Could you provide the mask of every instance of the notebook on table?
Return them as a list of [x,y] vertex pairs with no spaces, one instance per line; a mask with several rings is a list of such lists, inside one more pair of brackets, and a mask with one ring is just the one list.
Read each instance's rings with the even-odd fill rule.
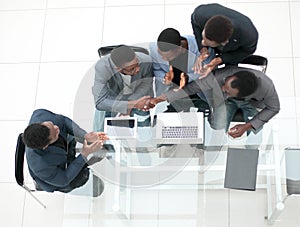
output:
[[258,163],[259,151],[258,149],[231,148],[230,148],[228,147],[227,158],[224,187],[226,188],[233,189],[248,190],[255,191],[256,189],[257,167]]
[[173,112],[164,113],[159,113],[157,114],[155,130],[156,134],[156,139],[160,140],[160,143],[165,144],[204,144],[204,116],[202,112],[179,112],[181,113]]

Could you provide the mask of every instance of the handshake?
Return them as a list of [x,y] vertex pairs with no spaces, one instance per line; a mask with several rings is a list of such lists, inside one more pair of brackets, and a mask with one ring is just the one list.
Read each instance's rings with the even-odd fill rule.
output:
[[162,102],[167,100],[166,96],[162,95],[156,98],[148,96],[144,96],[137,100],[133,101],[134,103],[133,108],[135,108],[144,111],[148,111],[152,108],[153,108],[158,104],[156,103]]

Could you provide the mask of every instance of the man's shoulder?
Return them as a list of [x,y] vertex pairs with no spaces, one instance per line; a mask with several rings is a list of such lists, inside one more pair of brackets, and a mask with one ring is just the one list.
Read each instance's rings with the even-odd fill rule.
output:
[[140,52],[135,52],[141,64],[142,63],[152,63],[152,58],[150,56]]
[[151,59],[151,57],[147,54],[140,52],[135,52],[135,53],[139,58],[144,59]]
[[26,147],[25,151],[26,155],[26,159],[28,164],[31,169],[35,169],[40,167],[39,166],[43,165],[43,156],[46,154],[44,150],[38,149],[34,149],[27,147]]
[[38,114],[54,114],[54,113],[46,109],[37,109],[33,111],[33,115]]
[[215,15],[215,12],[216,10],[221,11],[219,10],[224,10],[229,9],[217,3],[210,3],[208,4],[202,4],[198,6],[195,8],[195,12],[200,16],[204,14],[205,15],[210,14]]
[[186,38],[188,40],[196,40],[194,35],[182,35],[182,37]]
[[57,115],[52,112],[46,109],[37,109],[35,110],[34,110],[32,115],[31,118],[30,123],[39,122],[45,121],[44,118],[49,118],[51,116]]
[[157,50],[157,42],[151,42],[149,44],[149,48],[151,54],[151,51]]
[[108,54],[104,56],[99,59],[96,63],[96,67],[100,67],[108,64],[110,56],[110,54]]

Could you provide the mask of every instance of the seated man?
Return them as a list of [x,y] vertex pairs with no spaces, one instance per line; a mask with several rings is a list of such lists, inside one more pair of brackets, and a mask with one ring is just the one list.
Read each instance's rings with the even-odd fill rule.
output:
[[195,72],[200,74],[203,78],[206,76],[219,65],[223,64],[228,65],[236,65],[248,56],[254,53],[256,49],[258,41],[258,33],[256,28],[248,17],[232,9],[213,3],[215,4],[203,4],[196,7],[191,17],[191,21],[193,30],[197,43],[200,52],[209,47],[213,48],[216,56],[209,64],[205,65],[206,72],[203,72],[202,65],[202,59],[199,57],[194,67]]
[[[239,124],[228,130],[228,134],[235,138],[242,136],[244,132],[253,130],[255,132],[261,129],[264,124],[266,123],[278,113],[280,109],[280,104],[278,96],[272,80],[260,71],[233,66],[228,66],[217,70],[213,74],[211,73],[206,77],[200,80],[196,80],[190,83],[180,90],[168,92],[150,101],[150,106],[162,101],[168,100],[170,102],[201,91],[212,90],[213,97],[209,99],[209,104],[213,107],[212,127],[216,129],[224,128],[227,130],[237,108],[241,108],[244,113],[245,124]],[[220,108],[225,102],[227,114]],[[222,91],[224,95],[220,95],[220,91]]]
[[147,55],[137,52],[135,53],[130,47],[123,45],[113,50],[110,54],[103,57],[98,61],[95,67],[95,77],[94,84],[92,88],[95,104],[97,110],[106,111],[105,117],[113,117],[119,115],[123,115],[138,116],[139,126],[145,126],[150,124],[150,116],[148,110],[144,111],[140,110],[145,106],[146,101],[149,96],[153,96],[153,75],[151,58]]
[[[180,89],[184,87],[186,83],[190,82],[196,79],[198,79],[199,75],[193,72],[192,68],[199,54],[197,44],[195,38],[192,36],[181,36],[179,32],[172,28],[166,28],[159,35],[156,43],[150,43],[150,56],[152,57],[153,65],[153,69],[155,77],[156,97],[167,91],[173,89]],[[205,101],[205,96],[200,94],[196,94],[190,97],[196,107],[201,110],[209,109]],[[170,104],[168,111],[180,111],[185,107],[180,107],[179,102]],[[202,97],[202,100],[198,97]],[[175,110],[175,106],[178,108]]]
[[[94,132],[87,133],[86,131],[80,128],[77,124],[67,117],[62,115],[56,114],[44,109],[39,109],[34,111],[28,125],[23,134],[23,140],[26,146],[26,157],[30,174],[36,183],[37,189],[43,190],[49,192],[59,191],[64,192],[69,192],[85,184],[89,177],[89,170],[87,167],[87,159],[89,155],[101,149],[105,140],[109,138],[102,132],[98,133]],[[75,137],[78,142],[83,143],[83,148],[79,155],[76,158],[75,146],[76,142],[70,138],[74,138]],[[101,194],[103,190],[103,183],[100,179],[102,186],[102,190],[93,196],[97,196]]]

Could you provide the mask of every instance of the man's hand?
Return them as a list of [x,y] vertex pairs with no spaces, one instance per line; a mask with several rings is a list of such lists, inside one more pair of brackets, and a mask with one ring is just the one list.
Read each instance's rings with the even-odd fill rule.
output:
[[170,65],[169,70],[170,71],[166,73],[164,79],[163,83],[167,85],[171,84],[174,78],[174,74],[172,65]]
[[214,59],[210,61],[211,62],[203,66],[202,73],[200,73],[200,75],[199,79],[201,79],[209,75],[209,73],[215,69],[216,67],[222,63],[222,59],[218,57],[219,58],[214,58]]
[[134,102],[133,108],[136,108],[144,111],[148,111],[149,110],[148,105],[149,100],[150,96],[144,96],[139,99],[134,101],[130,101],[130,102]]
[[84,141],[83,148],[81,152],[81,155],[85,157],[85,158],[89,156],[88,155],[92,153],[101,149],[103,145],[103,140],[97,140],[90,144],[88,144],[86,138]]
[[185,88],[183,87],[187,84],[188,80],[188,75],[182,72],[180,75],[180,81],[179,88],[173,90],[176,91],[177,91],[183,88]]
[[105,132],[97,132],[98,138],[100,140],[104,141],[109,140],[109,138]]
[[234,138],[240,137],[241,136],[248,130],[252,129],[252,126],[249,122],[245,124],[238,124],[233,127],[232,128],[228,130],[228,135],[232,136]]
[[209,55],[208,49],[205,47],[203,47],[200,51],[200,55],[197,59],[192,69],[194,70],[194,73],[201,74],[203,73],[203,61],[206,60]]
[[85,141],[86,139],[88,143],[92,143],[96,141],[97,139],[98,141],[98,136],[97,132],[90,132],[86,134],[85,133],[84,139],[85,137]]
[[166,96],[162,94],[163,95],[157,96],[159,97],[149,99],[149,105],[151,106],[152,104],[153,107],[159,103],[167,100]]
[[90,132],[86,134],[85,134],[84,138],[86,139],[88,143],[91,143],[96,141],[97,140],[103,140],[101,141],[107,140],[109,139],[105,133],[103,132]]

